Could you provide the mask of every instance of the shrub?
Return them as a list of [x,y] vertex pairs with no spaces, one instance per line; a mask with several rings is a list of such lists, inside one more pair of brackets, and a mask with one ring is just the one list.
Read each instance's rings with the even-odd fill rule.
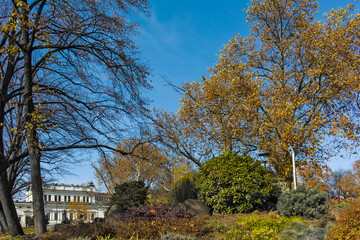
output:
[[66,239],[69,240],[91,240],[91,238],[87,237],[83,237],[79,236],[81,237],[73,237]]
[[188,218],[188,219],[193,217],[192,214],[179,207],[163,206],[140,206],[142,207],[134,208],[129,208],[123,212],[120,216],[120,220],[125,221],[139,221],[137,220],[154,221],[164,219],[173,219]]
[[144,182],[142,181],[132,181],[130,182],[126,182],[116,186],[115,191],[110,200],[110,205],[118,205],[121,209],[125,210],[130,207],[137,207],[145,204],[147,197],[148,190],[145,186]]
[[160,239],[161,240],[195,240],[195,238],[193,237],[188,236],[184,235],[181,235],[173,233],[168,233],[163,235],[162,235]]
[[197,218],[187,219],[189,218],[182,218],[178,219],[174,218],[175,219],[164,219],[156,221],[150,221],[142,220],[126,222],[124,221],[119,221],[116,229],[117,233],[117,237],[121,239],[159,239],[163,234],[171,232],[178,234],[190,236],[199,237],[205,234],[209,230],[202,220]]
[[227,231],[228,230],[229,230],[227,226],[227,225],[220,221],[216,219],[213,219],[208,222],[209,227],[210,227],[216,231],[220,233],[223,233]]
[[197,199],[197,192],[194,181],[193,180],[191,177],[187,177],[187,178],[182,179],[175,184],[171,192],[171,196],[172,200],[175,204],[183,203],[185,200],[190,199]]
[[204,163],[200,168],[196,181],[199,192],[199,198],[211,209],[215,212],[227,213],[240,212],[248,212],[258,208],[262,208],[273,195],[277,188],[276,182],[273,174],[266,169],[260,162],[254,160],[248,156],[238,156],[232,153],[226,153]]
[[346,202],[342,202],[344,203],[341,203],[330,206],[330,210],[337,208],[346,208],[350,206],[350,203]]
[[114,237],[115,235],[115,230],[108,226],[102,223],[88,223],[90,224],[82,223],[81,223],[73,225],[69,225],[60,232],[49,232],[42,235],[40,237],[41,240],[53,240],[51,239],[64,240],[75,237],[77,238],[81,237],[85,238],[87,237],[91,239],[95,239],[97,237],[102,237],[100,236],[108,237],[106,236]]
[[318,192],[318,189],[313,189],[309,188],[304,185],[300,185],[297,189],[294,189],[286,193],[283,193],[279,198],[277,206],[278,213],[284,216],[301,216],[310,219],[315,218],[319,218],[327,212],[328,208],[325,204],[328,195],[324,192]]
[[324,228],[310,227],[305,224],[301,222],[294,222],[288,226],[284,231],[282,231],[280,235],[279,234],[280,239],[286,239],[301,240],[305,240],[309,239],[314,240],[325,240],[325,235],[327,231],[328,233],[328,227]]
[[257,215],[250,216],[240,217],[237,222],[241,224],[239,227],[231,229],[225,233],[226,238],[229,239],[249,240],[256,239],[279,239],[278,234],[287,226],[292,223],[296,221],[302,221],[302,219],[298,217],[287,218],[285,217],[269,216],[265,217]]
[[360,239],[360,199],[357,199],[348,207],[342,212],[337,220],[335,220],[334,225],[327,236],[327,239]]

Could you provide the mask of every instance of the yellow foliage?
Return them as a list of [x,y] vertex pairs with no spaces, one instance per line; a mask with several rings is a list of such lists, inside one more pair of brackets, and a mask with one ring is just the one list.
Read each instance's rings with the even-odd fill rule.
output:
[[117,153],[112,157],[108,157],[99,159],[95,174],[98,179],[100,184],[105,186],[109,192],[114,191],[115,187],[119,184],[130,181],[144,181],[147,185],[152,184],[155,186],[162,188],[170,188],[171,175],[170,164],[170,160],[166,155],[163,149],[151,143],[137,139],[126,139],[118,145],[118,149],[131,153],[128,155],[124,155]]
[[[197,148],[202,152],[198,155],[210,156],[224,150],[233,150],[245,154],[256,151],[264,152],[269,154],[268,162],[276,171],[283,181],[292,181],[292,171],[290,148],[294,148],[297,155],[297,166],[302,167],[313,161],[320,165],[327,159],[332,151],[345,146],[346,140],[359,141],[356,131],[358,124],[353,116],[357,108],[356,103],[360,88],[359,51],[360,14],[352,14],[352,7],[331,11],[323,21],[314,21],[318,5],[316,1],[291,0],[287,1],[252,0],[247,12],[252,33],[246,38],[237,35],[221,50],[217,64],[210,69],[211,76],[199,82],[184,83],[183,88],[185,92],[180,100],[180,106],[176,116],[162,115],[158,120],[159,128],[164,129],[164,125],[176,129],[172,131],[165,131],[169,136],[168,141],[171,142],[197,164],[200,164],[189,149]],[[324,138],[330,136],[337,138],[333,143],[325,142]]]
[[72,213],[77,216],[77,219],[79,219],[81,215],[84,216],[85,220],[84,218],[85,221],[87,216],[87,211],[90,210],[90,206],[89,208],[88,203],[84,202],[71,201],[69,204],[69,212]]

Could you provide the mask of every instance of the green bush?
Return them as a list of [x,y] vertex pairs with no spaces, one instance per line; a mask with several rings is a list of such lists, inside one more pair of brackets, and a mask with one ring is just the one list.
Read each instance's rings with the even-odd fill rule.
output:
[[318,218],[327,213],[328,208],[325,204],[328,195],[324,192],[318,192],[318,189],[313,189],[309,188],[304,185],[300,185],[297,189],[294,189],[286,193],[283,193],[279,198],[277,206],[278,213],[284,216],[301,216],[309,219]]
[[211,159],[203,164],[200,168],[197,176],[196,183],[199,190],[198,194],[200,199],[211,209],[215,212],[227,213],[240,212],[249,212],[257,208],[262,208],[266,205],[277,190],[277,186],[276,181],[272,173],[262,166],[260,162],[255,160],[248,156],[239,156],[232,153],[226,153],[218,157]]
[[196,189],[195,184],[192,178],[185,178],[176,183],[171,192],[171,196],[172,202],[176,204],[183,203],[185,200],[190,199],[197,199],[197,193]]
[[346,208],[350,206],[350,203],[346,202],[344,202],[330,206],[330,210],[337,208]]
[[138,207],[144,205],[147,198],[148,190],[145,186],[144,182],[142,181],[132,181],[130,182],[126,182],[115,187],[115,191],[110,200],[110,206],[113,205],[118,205],[121,209],[125,210],[129,208],[130,207]]

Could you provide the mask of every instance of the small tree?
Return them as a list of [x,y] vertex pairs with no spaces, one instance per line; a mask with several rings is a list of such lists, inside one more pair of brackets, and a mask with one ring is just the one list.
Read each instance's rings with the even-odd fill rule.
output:
[[197,190],[195,184],[195,183],[192,177],[187,177],[182,179],[175,183],[173,189],[172,187],[171,195],[172,201],[177,204],[179,203],[183,203],[185,200],[190,199],[196,199],[197,197]]
[[125,182],[115,187],[115,191],[110,200],[110,205],[117,205],[121,208],[119,209],[125,210],[130,207],[138,207],[145,204],[146,199],[147,201],[148,188],[145,187],[145,183],[142,181],[132,181],[130,182]]
[[204,163],[201,167],[197,179],[197,185],[199,189],[199,198],[209,207],[216,212],[228,213],[239,212],[248,212],[257,208],[265,207],[264,206],[275,192],[277,188],[276,181],[272,173],[262,166],[260,162],[255,160],[248,156],[238,156],[233,153],[226,153]]
[[326,213],[328,208],[325,204],[328,195],[324,192],[319,192],[318,188],[312,189],[304,185],[300,185],[297,189],[294,189],[286,193],[283,193],[279,198],[277,206],[278,213],[284,216],[300,216],[311,219],[320,217]]

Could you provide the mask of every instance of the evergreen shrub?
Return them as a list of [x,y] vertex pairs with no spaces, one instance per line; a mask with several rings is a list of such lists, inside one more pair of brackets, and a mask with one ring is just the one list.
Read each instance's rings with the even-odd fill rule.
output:
[[259,209],[264,208],[277,191],[277,187],[276,180],[272,173],[258,162],[248,156],[239,156],[230,152],[209,160],[201,166],[197,175],[196,182],[198,189],[199,200],[203,201],[209,208],[215,212],[225,213],[242,212],[249,212],[255,209]]
[[193,178],[189,177],[187,177],[177,182],[174,186],[171,192],[171,196],[172,202],[176,204],[183,203],[185,200],[190,199],[197,199],[197,192]]
[[277,205],[277,209],[278,213],[284,216],[299,216],[304,217],[310,219],[319,218],[328,212],[328,208],[325,204],[328,195],[324,192],[319,192],[317,188],[313,189],[309,188],[304,185],[300,185],[296,188],[286,193],[284,193],[279,197]]
[[115,187],[115,191],[111,198],[110,199],[110,206],[113,205],[117,205],[121,208],[119,209],[125,210],[131,207],[138,207],[144,205],[147,199],[148,192],[148,188],[146,188],[144,182],[142,181],[132,181],[130,182],[125,182]]

